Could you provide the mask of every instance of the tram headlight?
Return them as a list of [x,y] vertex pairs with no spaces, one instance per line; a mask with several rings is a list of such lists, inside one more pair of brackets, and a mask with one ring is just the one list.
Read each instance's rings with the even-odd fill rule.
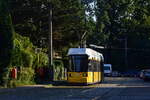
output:
[[83,73],[82,75],[83,77],[87,77],[88,76],[87,73]]

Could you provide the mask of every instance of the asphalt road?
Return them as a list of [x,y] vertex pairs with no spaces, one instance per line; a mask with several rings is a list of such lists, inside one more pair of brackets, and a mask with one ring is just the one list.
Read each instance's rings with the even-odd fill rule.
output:
[[121,78],[116,77],[112,78],[106,78],[104,83],[100,84],[93,85],[87,86],[55,86],[43,85],[29,86],[21,87],[10,89],[0,89],[0,100],[150,100],[150,82],[145,82],[137,78]]

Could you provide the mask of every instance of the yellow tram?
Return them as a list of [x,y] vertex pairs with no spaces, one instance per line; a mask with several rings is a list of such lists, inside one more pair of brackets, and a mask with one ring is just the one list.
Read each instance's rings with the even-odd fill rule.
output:
[[69,60],[69,66],[67,74],[67,79],[68,83],[79,84],[92,84],[102,82],[104,78],[103,71],[103,65],[104,59],[102,54],[93,50],[89,48],[70,48],[68,52]]

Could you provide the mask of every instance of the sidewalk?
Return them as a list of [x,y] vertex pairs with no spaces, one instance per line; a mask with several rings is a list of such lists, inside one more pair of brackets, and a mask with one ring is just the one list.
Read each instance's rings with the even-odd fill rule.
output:
[[0,94],[6,94],[12,92],[16,92],[21,91],[28,90],[39,87],[40,89],[40,87],[44,87],[44,85],[28,85],[26,86],[21,86],[14,88],[0,88]]
[[[21,86],[14,88],[0,88],[0,94],[5,94],[6,92],[6,94],[10,92],[16,92],[20,91],[29,90],[35,88],[90,88],[88,89],[93,88],[110,88],[117,87],[117,86],[121,84],[119,83],[120,84],[117,83],[116,85],[116,82],[111,82],[114,83],[110,85],[109,82],[105,81],[107,82],[103,82],[102,84],[97,84],[86,86],[69,86],[65,85],[61,84],[63,85],[59,85],[45,84],[33,85],[29,85]],[[110,81],[113,79],[108,80]]]

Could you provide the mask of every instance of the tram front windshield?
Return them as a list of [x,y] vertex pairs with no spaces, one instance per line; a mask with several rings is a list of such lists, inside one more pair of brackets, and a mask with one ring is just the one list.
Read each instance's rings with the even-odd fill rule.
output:
[[87,72],[88,66],[88,56],[86,55],[73,55],[75,56],[70,56],[70,64],[69,71],[76,72]]

